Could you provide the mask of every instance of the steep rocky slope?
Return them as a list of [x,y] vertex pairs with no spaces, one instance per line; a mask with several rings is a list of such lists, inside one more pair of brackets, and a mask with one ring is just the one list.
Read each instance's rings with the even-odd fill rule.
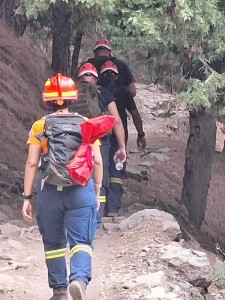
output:
[[[33,42],[29,37],[25,35],[20,38],[16,38],[10,30],[0,21],[0,110],[0,163],[7,165],[10,170],[21,171],[23,168],[26,154],[25,145],[28,130],[33,120],[44,114],[44,107],[41,100],[41,95],[44,81],[52,72],[47,62],[45,55]],[[0,177],[3,181],[7,172],[0,170]],[[12,181],[15,177],[11,171]]]

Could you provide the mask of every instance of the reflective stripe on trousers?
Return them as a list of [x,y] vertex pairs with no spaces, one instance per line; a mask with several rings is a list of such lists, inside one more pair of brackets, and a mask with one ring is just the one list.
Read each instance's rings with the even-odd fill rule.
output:
[[110,177],[109,180],[110,183],[115,183],[123,185],[123,179],[115,177]]
[[98,198],[100,203],[105,203],[106,201],[106,196],[99,196]]
[[121,205],[121,199],[123,192],[123,180],[125,172],[126,165],[124,162],[124,168],[121,170],[117,170],[115,167],[115,163],[113,159],[115,153],[118,149],[118,145],[117,141],[113,138],[112,137],[111,144],[111,145],[109,153],[109,184],[107,194],[107,212],[118,212]]
[[51,288],[66,287],[68,284],[67,278],[65,254],[68,241],[71,250],[70,267],[70,281],[76,279],[80,279],[87,283],[91,280],[91,266],[92,244],[97,222],[96,213],[96,198],[94,190],[93,180],[91,178],[87,185],[82,187],[78,186],[66,187],[61,191],[57,191],[55,186],[51,185],[45,184],[43,191],[40,190],[40,177],[37,182],[37,203],[38,207],[37,216],[37,221],[39,229],[42,235],[45,253],[46,263],[48,270],[48,275],[49,285]]

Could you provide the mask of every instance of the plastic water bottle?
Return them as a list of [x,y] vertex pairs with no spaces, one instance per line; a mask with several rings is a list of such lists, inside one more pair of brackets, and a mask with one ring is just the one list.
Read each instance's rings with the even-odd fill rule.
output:
[[118,170],[122,170],[123,168],[123,163],[118,159],[115,165],[115,168]]

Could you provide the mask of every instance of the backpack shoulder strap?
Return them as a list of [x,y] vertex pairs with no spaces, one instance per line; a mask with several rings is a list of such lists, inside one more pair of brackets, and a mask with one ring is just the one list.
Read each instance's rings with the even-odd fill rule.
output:
[[108,110],[104,107],[104,103],[105,101],[102,95],[101,96],[101,91],[98,89],[102,88],[102,86],[95,84],[93,85],[95,85],[95,89],[98,96],[98,102],[100,107],[102,111],[102,112],[106,112]]
[[46,115],[40,118],[44,120],[45,120],[44,128],[43,131],[35,135],[35,136],[39,141],[43,141],[46,137],[45,132],[45,128],[47,119],[49,119],[50,115]]
[[73,117],[75,116],[83,119],[81,120],[84,120],[84,117],[81,115],[77,113],[56,115],[56,114],[52,113],[54,114],[49,114],[42,117],[43,118],[40,118],[45,120],[44,130],[41,132],[35,135],[36,138],[40,141],[42,141],[47,138],[46,132],[47,122],[48,120],[59,117],[63,118],[64,117]]

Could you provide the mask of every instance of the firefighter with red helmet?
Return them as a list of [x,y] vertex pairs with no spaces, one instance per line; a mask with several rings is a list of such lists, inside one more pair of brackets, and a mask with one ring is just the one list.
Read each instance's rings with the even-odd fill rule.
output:
[[[115,161],[119,160],[125,162],[126,158],[125,141],[124,131],[122,122],[117,109],[114,96],[107,90],[104,87],[98,86],[98,91],[103,101],[103,105],[106,111],[115,117],[115,124],[113,128],[114,135],[118,146],[116,150],[113,154],[113,157]],[[109,158],[110,140],[110,136],[108,135],[100,139],[101,143],[100,149],[101,153],[103,162],[103,176],[102,185],[99,198],[100,203],[100,207],[98,212],[97,223],[97,227],[100,227],[101,221],[104,211],[106,200],[106,196],[108,185],[108,180]],[[78,69],[77,75],[78,83],[83,81],[84,82],[88,82],[93,85],[97,82],[98,78],[98,74],[96,69],[94,65],[88,62],[81,65]]]
[[116,77],[117,80],[118,78],[119,72],[117,66],[111,61],[107,61],[101,66],[100,73],[101,74],[105,74],[105,72],[109,73],[109,71],[112,75],[112,76]]
[[[115,159],[120,159],[121,161],[125,161],[126,159],[125,142],[123,126],[116,107],[114,96],[107,90],[103,87],[100,86],[98,89],[102,99],[103,99],[103,104],[105,108],[109,113],[115,117],[115,124],[113,129],[118,142],[119,147],[117,152],[115,154]],[[78,70],[77,75],[79,81],[85,81],[94,84],[96,83],[98,79],[98,75],[97,70],[94,65],[88,62],[86,62],[80,66]]]
[[[126,88],[118,82],[119,71],[116,65],[111,61],[106,61],[100,69],[99,79],[98,83],[107,89],[113,94],[118,111],[123,124],[123,126],[125,133],[125,139],[126,145],[128,140],[128,132],[127,115],[126,111],[130,112],[135,126],[137,131],[137,146],[139,147],[146,148],[146,143],[145,134],[143,130],[143,123],[134,100],[130,93],[128,92]],[[107,216],[111,217],[113,216],[117,216],[119,209],[121,205],[121,199],[123,191],[123,180],[125,172],[126,166],[125,162],[123,165],[123,169],[120,170],[116,169],[115,162],[113,154],[118,148],[118,143],[113,132],[111,136],[109,155],[109,184],[107,192],[107,199],[106,203],[107,207]]]
[[108,40],[103,37],[102,37],[97,40],[97,41],[94,48],[94,58],[90,58],[88,61],[92,63],[96,68],[99,74],[101,66],[107,61],[111,61],[117,66],[119,75],[117,81],[122,85],[126,86],[133,97],[137,94],[136,93],[135,79],[130,69],[126,63],[122,60],[112,56],[112,49],[111,45]]
[[102,37],[98,39],[96,43],[94,48],[94,52],[100,50],[101,48],[106,49],[110,51],[110,55],[111,53],[111,49],[112,51],[111,45],[107,39],[106,41],[106,39]]
[[[93,174],[84,186],[74,184],[70,185],[52,184],[48,176],[44,178],[42,174],[37,177],[37,222],[43,241],[46,263],[48,271],[48,279],[49,285],[53,290],[53,296],[49,299],[54,300],[68,300],[67,288],[68,284],[67,273],[67,267],[65,258],[67,243],[70,245],[70,263],[69,290],[73,300],[84,300],[86,287],[91,278],[91,259],[93,251],[92,243],[97,223],[97,212],[98,204],[97,197],[99,197],[102,180],[102,161],[99,144],[101,143],[97,140],[91,147],[93,152],[94,168]],[[47,120],[54,120],[58,118],[63,121],[65,117],[81,118],[84,123],[83,117],[70,111],[71,102],[77,101],[77,89],[72,79],[61,74],[57,73],[46,81],[43,94],[43,99],[50,107],[53,113],[42,118],[34,122],[31,128],[27,142],[28,146],[28,155],[25,168],[23,203],[22,213],[25,221],[32,222],[32,189],[41,156],[49,152],[49,145],[50,135],[47,139],[43,134]],[[64,124],[63,128],[69,132],[70,128],[70,124]],[[82,139],[79,131],[76,136]],[[57,156],[64,154],[56,151]],[[56,144],[58,140],[61,136],[56,136]]]
[[93,77],[98,78],[98,74],[97,70],[93,64],[86,62],[87,63],[83,63],[79,68],[77,72],[77,77],[80,78],[84,76],[95,76]]

